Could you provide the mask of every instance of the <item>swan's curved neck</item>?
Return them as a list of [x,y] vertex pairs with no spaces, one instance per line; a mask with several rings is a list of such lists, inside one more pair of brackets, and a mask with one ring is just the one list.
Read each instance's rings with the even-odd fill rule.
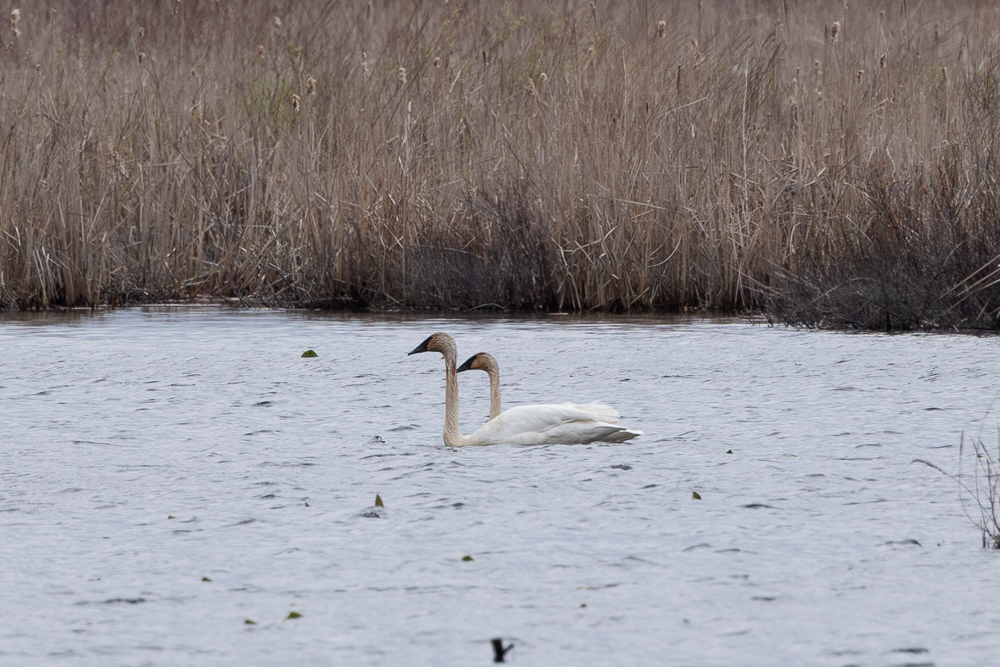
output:
[[446,367],[446,406],[443,438],[446,446],[453,447],[465,445],[468,439],[460,433],[459,420],[459,398],[456,365],[456,350],[452,345],[442,351]]
[[489,419],[493,419],[501,414],[502,411],[501,404],[499,371],[496,366],[491,364],[487,371],[489,376],[490,386],[490,408]]

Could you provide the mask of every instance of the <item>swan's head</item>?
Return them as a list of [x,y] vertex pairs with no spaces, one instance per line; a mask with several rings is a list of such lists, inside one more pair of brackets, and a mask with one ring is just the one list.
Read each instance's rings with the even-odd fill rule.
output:
[[426,339],[416,348],[407,354],[407,356],[419,353],[428,352],[437,352],[445,354],[447,350],[455,351],[455,345],[454,341],[448,334],[439,332],[430,336]]
[[487,372],[495,371],[498,372],[498,366],[494,357],[488,353],[480,352],[467,359],[457,370],[459,372],[474,370],[481,370]]

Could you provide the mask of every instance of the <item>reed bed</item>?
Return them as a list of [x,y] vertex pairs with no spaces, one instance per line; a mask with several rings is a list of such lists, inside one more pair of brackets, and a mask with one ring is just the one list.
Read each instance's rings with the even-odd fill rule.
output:
[[793,0],[621,2],[428,2],[395,0],[316,3],[192,0],[157,3],[50,0],[13,10],[0,50],[0,116],[4,121],[0,175],[0,306],[11,308],[90,306],[168,299],[231,298],[243,303],[301,307],[480,308],[575,310],[763,309],[775,319],[803,325],[905,328],[996,325],[1000,316],[1000,187],[996,182],[1000,117],[1000,5],[972,0],[851,3]]

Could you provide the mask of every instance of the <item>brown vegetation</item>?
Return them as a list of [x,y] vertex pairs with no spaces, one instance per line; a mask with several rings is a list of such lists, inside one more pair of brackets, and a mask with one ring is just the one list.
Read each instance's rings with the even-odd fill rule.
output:
[[764,308],[780,320],[807,325],[877,327],[996,326],[1000,315],[1000,187],[996,182],[1000,117],[1000,5],[975,0],[853,3],[795,0],[624,2],[285,2],[186,0],[157,3],[54,0],[27,5],[11,16],[0,47],[0,117],[4,122],[0,171],[0,306],[26,308],[207,296],[291,306],[601,309]]

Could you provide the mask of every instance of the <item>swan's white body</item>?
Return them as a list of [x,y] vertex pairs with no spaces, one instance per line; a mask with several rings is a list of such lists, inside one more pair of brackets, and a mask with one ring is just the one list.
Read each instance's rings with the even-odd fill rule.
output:
[[492,419],[468,436],[466,445],[513,444],[517,445],[574,444],[586,444],[598,442],[622,442],[638,436],[642,432],[626,429],[618,424],[618,413],[608,406],[597,403],[582,405],[565,403],[522,406],[511,408]]
[[[626,429],[618,424],[618,414],[613,408],[595,403],[585,405],[563,404],[551,404],[515,407],[492,418],[468,437],[461,434],[458,422],[458,409],[459,405],[455,343],[448,334],[436,333],[410,354],[428,351],[442,352],[446,367],[446,412],[443,438],[446,446],[481,446],[499,444],[532,445],[565,444],[586,444],[598,442],[621,442],[639,436],[642,432]],[[497,380],[497,395],[494,403],[499,410],[499,389]]]

